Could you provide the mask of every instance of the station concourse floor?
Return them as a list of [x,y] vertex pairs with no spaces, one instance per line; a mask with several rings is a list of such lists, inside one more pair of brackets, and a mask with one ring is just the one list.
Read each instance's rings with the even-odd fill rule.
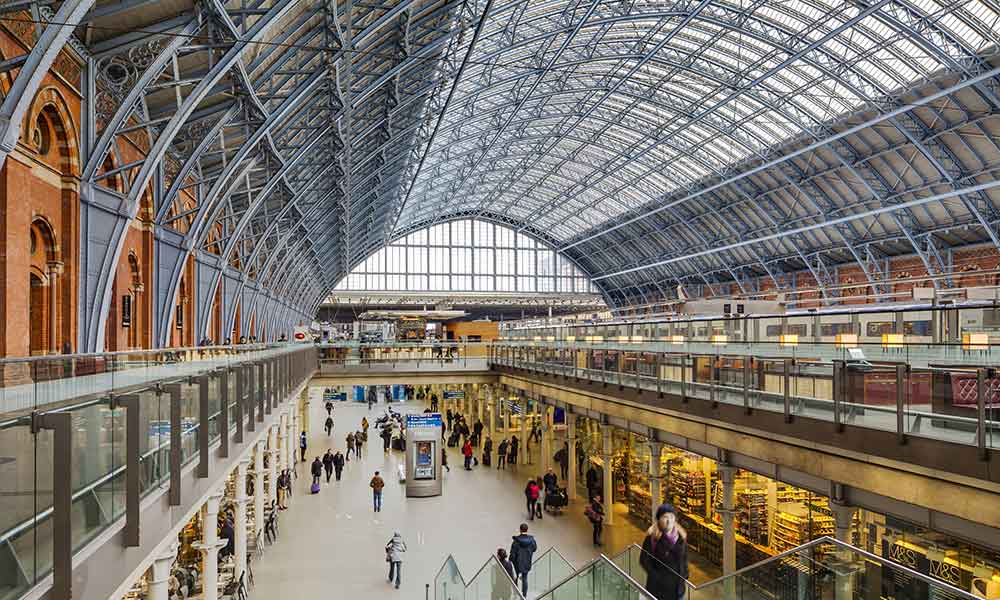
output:
[[[307,462],[299,464],[288,511],[282,511],[278,526],[278,538],[253,565],[256,586],[249,590],[252,598],[369,598],[396,597],[410,599],[424,599],[425,584],[431,584],[429,597],[433,598],[434,577],[450,553],[468,582],[499,546],[508,549],[520,523],[526,520],[523,487],[535,470],[530,464],[502,470],[480,466],[465,472],[458,449],[448,448],[449,473],[445,471],[442,496],[427,498],[406,498],[404,485],[399,483],[397,466],[403,455],[395,450],[385,454],[373,424],[387,406],[378,402],[369,413],[365,403],[335,402],[333,435],[327,436],[323,428],[326,416],[323,402],[313,399],[310,403]],[[591,528],[583,514],[586,498],[572,503],[562,514],[528,522],[529,532],[536,537],[540,554],[553,545],[576,568],[597,556],[599,549],[611,557],[632,542],[642,543],[642,532],[620,514],[616,524],[605,528],[603,550],[591,544]],[[363,416],[368,416],[371,427],[360,461],[353,457],[346,463],[341,481],[323,482],[320,494],[309,495],[311,460],[330,448],[344,452],[347,432],[358,430]],[[388,582],[384,548],[394,531],[400,531],[408,547],[403,560],[401,590],[396,590]],[[369,481],[377,469],[386,482],[381,513],[374,513]],[[424,405],[393,403],[398,412],[422,412]],[[692,564],[692,579],[697,582],[711,578]]]

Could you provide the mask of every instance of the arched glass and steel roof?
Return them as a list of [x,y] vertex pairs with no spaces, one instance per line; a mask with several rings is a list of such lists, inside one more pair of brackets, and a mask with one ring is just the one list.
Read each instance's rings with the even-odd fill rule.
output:
[[[145,204],[159,229],[158,310],[169,310],[186,260],[199,263],[199,298],[236,296],[246,285],[266,287],[309,313],[350,270],[391,241],[428,226],[465,217],[499,223],[553,246],[591,277],[612,305],[640,304],[672,296],[679,287],[750,292],[765,277],[781,289],[794,285],[791,273],[807,271],[821,288],[838,264],[857,265],[873,283],[886,257],[912,253],[933,273],[948,273],[951,248],[981,244],[1000,248],[1000,209],[996,194],[1000,131],[997,48],[1000,8],[994,0],[863,0],[690,0],[661,2],[610,0],[390,0],[384,3],[302,0],[67,0],[42,6],[39,48],[26,57],[0,115],[0,151],[17,138],[22,94],[33,94],[34,74],[51,65],[56,53],[44,50],[65,42],[90,65],[79,77],[84,96],[81,196],[90,218],[107,220],[88,235],[88,289],[107,287],[98,265],[116,263],[124,235],[120,220],[136,216]],[[91,311],[96,323],[107,309],[96,301]]]

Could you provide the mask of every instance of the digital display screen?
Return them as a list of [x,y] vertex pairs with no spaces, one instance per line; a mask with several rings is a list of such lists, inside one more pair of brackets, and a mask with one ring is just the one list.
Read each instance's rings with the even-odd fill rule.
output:
[[416,480],[432,480],[435,476],[434,465],[436,441],[416,441],[415,443],[413,478]]

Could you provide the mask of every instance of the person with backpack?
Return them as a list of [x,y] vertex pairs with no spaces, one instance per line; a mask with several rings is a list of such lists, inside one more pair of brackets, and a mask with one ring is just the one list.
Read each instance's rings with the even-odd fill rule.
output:
[[598,492],[593,498],[586,508],[584,513],[592,525],[593,531],[593,546],[598,547],[603,546],[601,538],[605,513],[602,501],[602,497]]
[[383,487],[385,486],[384,480],[380,476],[380,472],[376,471],[370,482],[370,486],[373,491],[373,498],[374,512],[380,512],[381,508]]
[[[513,563],[509,560],[507,551],[502,548],[498,548],[496,552],[496,558],[498,562],[510,579],[512,583],[516,583],[516,572],[515,574]],[[506,585],[499,584],[499,595],[497,596],[498,600],[509,600],[511,594],[509,589]]]
[[323,466],[321,458],[317,455],[311,465],[312,484],[314,487],[319,485],[323,471]]
[[487,435],[485,439],[483,444],[482,457],[482,464],[486,467],[491,467],[491,458],[493,447],[493,443],[491,438]]
[[529,520],[534,520],[537,510],[537,504],[540,493],[540,489],[535,480],[528,480],[528,482],[524,491],[526,501],[526,505],[529,516]]
[[363,435],[361,431],[356,431],[354,436],[355,444],[355,453],[357,458],[360,458],[360,454],[363,446],[364,440]]
[[[347,461],[349,461],[351,452],[355,449],[355,437],[353,432],[349,432],[346,437],[347,452],[345,457]],[[360,456],[356,456],[356,458],[360,458]]]
[[334,456],[331,450],[329,448],[323,457],[322,462],[326,476],[326,482],[329,483],[334,469]]
[[369,423],[367,419],[367,417],[363,417],[361,424],[362,428],[362,432],[364,435],[365,442],[367,439],[367,435],[369,427]]
[[334,421],[331,416],[328,416],[325,421],[325,425],[326,435],[331,436],[334,425]]
[[521,583],[522,596],[527,597],[528,593],[528,577],[532,564],[533,555],[537,549],[537,544],[533,536],[528,534],[528,524],[522,523],[519,528],[520,534],[512,537],[512,545],[509,553],[510,559],[513,564],[514,570]]
[[305,431],[300,432],[300,438],[299,445],[301,452],[301,462],[306,462],[307,440],[307,435]]
[[401,579],[401,571],[402,555],[406,550],[406,545],[399,532],[395,532],[393,536],[385,547],[386,559],[390,566],[389,569],[388,580],[391,584],[395,574],[395,588],[399,590]]
[[684,597],[686,589],[685,581],[688,577],[688,567],[686,537],[686,532],[677,522],[675,510],[671,504],[663,504],[656,510],[656,520],[647,531],[647,535],[642,544],[643,551],[639,562],[647,573],[646,588],[657,600],[680,600]]
[[337,481],[340,481],[345,462],[345,458],[343,454],[338,450],[333,457],[333,464],[335,471],[335,477]]
[[498,452],[498,463],[497,470],[505,469],[507,456],[508,452],[508,440],[505,438],[503,438],[498,446],[497,454]]
[[462,453],[464,457],[464,464],[465,470],[472,471],[471,464],[473,457],[473,449],[471,441],[467,439],[464,444],[462,448]]

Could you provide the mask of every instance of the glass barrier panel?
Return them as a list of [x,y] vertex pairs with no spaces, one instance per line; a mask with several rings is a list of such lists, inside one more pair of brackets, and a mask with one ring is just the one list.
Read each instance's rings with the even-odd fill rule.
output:
[[457,564],[450,555],[444,563],[435,578],[434,585],[434,600],[464,600],[465,588],[465,584],[459,571]]

